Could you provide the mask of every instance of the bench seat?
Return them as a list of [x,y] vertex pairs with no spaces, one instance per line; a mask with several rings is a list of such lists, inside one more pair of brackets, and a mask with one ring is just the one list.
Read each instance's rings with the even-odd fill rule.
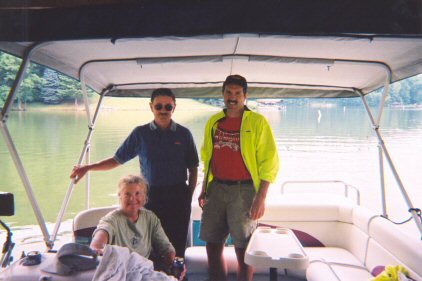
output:
[[[389,265],[401,265],[408,269],[411,278],[422,281],[422,241],[409,236],[388,220],[363,207],[357,205],[343,198],[331,198],[327,200],[320,198],[314,194],[309,197],[303,194],[290,196],[272,197],[268,200],[264,217],[260,219],[259,223],[276,227],[287,227],[295,231],[309,258],[310,263],[306,271],[292,271],[280,272],[298,280],[321,281],[342,280],[368,280],[374,277],[371,273],[377,268]],[[194,246],[187,249],[186,256],[187,273],[189,280],[205,280],[208,268],[206,251],[204,246]],[[227,246],[224,251],[229,273],[235,274],[237,263],[233,247]],[[268,269],[262,268],[257,268],[254,280],[266,275],[268,280]],[[193,206],[192,219],[196,221],[200,220],[200,209]],[[312,247],[314,243],[317,247]]]
[[306,276],[308,281],[328,281],[332,280],[351,281],[367,281],[374,277],[365,267],[361,266],[353,266],[346,264],[333,264],[327,263],[320,261],[312,261],[306,272]]
[[[364,267],[355,256],[346,250],[341,248],[329,247],[304,247],[305,251],[309,257],[310,267],[315,268],[335,266],[349,265],[352,266],[357,270],[364,270],[370,275],[368,271]],[[200,280],[192,277],[204,276],[204,279],[207,275],[207,267],[208,269],[206,250],[204,246],[197,246],[193,247],[189,247],[186,251],[186,265],[189,271],[189,276],[194,280]],[[224,256],[227,264],[228,272],[235,273],[237,266],[237,261],[233,245],[224,248]],[[287,270],[287,272],[280,270],[279,275],[285,277],[286,274],[292,278],[296,278],[296,280],[305,280],[306,273],[305,271]],[[269,268],[255,268],[255,276],[266,276],[269,272]],[[327,278],[326,280],[337,280],[335,279]],[[324,279],[315,279],[319,281]],[[327,271],[332,274],[331,270]],[[325,272],[325,268],[321,268],[323,269]]]
[[[422,281],[422,245],[421,241],[404,233],[388,220],[375,214],[370,210],[340,199],[332,199],[324,200],[314,195],[307,197],[301,193],[300,197],[284,196],[273,196],[267,201],[265,214],[259,223],[264,225],[286,227],[292,229],[302,244],[309,258],[310,264],[306,271],[281,270],[277,272],[286,280],[308,280],[312,281],[351,280],[367,280],[372,277],[372,273],[375,269],[389,265],[401,265],[408,269],[411,279]],[[90,209],[80,213],[74,218],[74,227],[75,241],[89,244],[93,230],[102,216],[116,208],[112,207]],[[188,279],[192,281],[208,279],[208,270],[206,250],[204,246],[195,246],[195,238],[197,234],[191,232],[192,236],[193,246],[188,248],[185,255]],[[233,246],[228,246],[223,250],[231,280],[235,280],[235,275],[237,268],[237,261]],[[265,268],[256,268],[255,280],[268,280],[269,270]],[[200,221],[201,209],[194,205],[192,211],[192,219],[196,224],[196,230]]]

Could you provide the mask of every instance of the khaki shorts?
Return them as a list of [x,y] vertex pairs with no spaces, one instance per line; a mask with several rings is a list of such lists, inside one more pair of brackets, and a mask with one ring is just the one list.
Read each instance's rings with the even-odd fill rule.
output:
[[246,248],[249,240],[256,227],[257,221],[250,218],[250,210],[254,197],[256,193],[254,188],[253,183],[230,185],[223,184],[219,182],[214,181],[209,184],[207,193],[206,202],[203,209],[200,231],[200,239],[210,243],[225,243],[230,232],[234,246],[238,248]]

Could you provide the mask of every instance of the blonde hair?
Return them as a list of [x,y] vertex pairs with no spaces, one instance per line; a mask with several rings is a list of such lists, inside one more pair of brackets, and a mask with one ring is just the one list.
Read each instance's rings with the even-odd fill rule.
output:
[[143,189],[145,197],[145,203],[149,202],[148,201],[148,195],[149,187],[147,182],[143,177],[138,175],[134,175],[130,174],[121,178],[118,183],[118,196],[120,196],[120,193],[122,189],[126,186],[130,184],[135,184],[141,186],[143,186]]

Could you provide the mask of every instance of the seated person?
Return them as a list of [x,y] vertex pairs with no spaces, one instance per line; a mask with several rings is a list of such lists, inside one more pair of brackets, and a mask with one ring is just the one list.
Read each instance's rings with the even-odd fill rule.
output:
[[153,260],[157,270],[163,270],[169,273],[175,256],[175,250],[165,233],[158,218],[153,212],[143,208],[148,199],[148,186],[146,182],[141,176],[129,175],[122,178],[118,184],[118,195],[120,208],[109,213],[102,218],[93,234],[93,238],[90,247],[102,254],[103,249],[106,244],[116,245],[126,247],[142,256]]

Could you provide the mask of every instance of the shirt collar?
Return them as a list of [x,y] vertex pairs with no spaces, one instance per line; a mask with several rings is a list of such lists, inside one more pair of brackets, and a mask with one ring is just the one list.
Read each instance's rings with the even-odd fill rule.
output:
[[[177,127],[177,123],[172,120],[171,119],[170,127],[169,127],[171,131],[175,132]],[[150,129],[153,130],[157,130],[158,128],[158,126],[153,122],[155,121],[151,121],[149,124]]]

